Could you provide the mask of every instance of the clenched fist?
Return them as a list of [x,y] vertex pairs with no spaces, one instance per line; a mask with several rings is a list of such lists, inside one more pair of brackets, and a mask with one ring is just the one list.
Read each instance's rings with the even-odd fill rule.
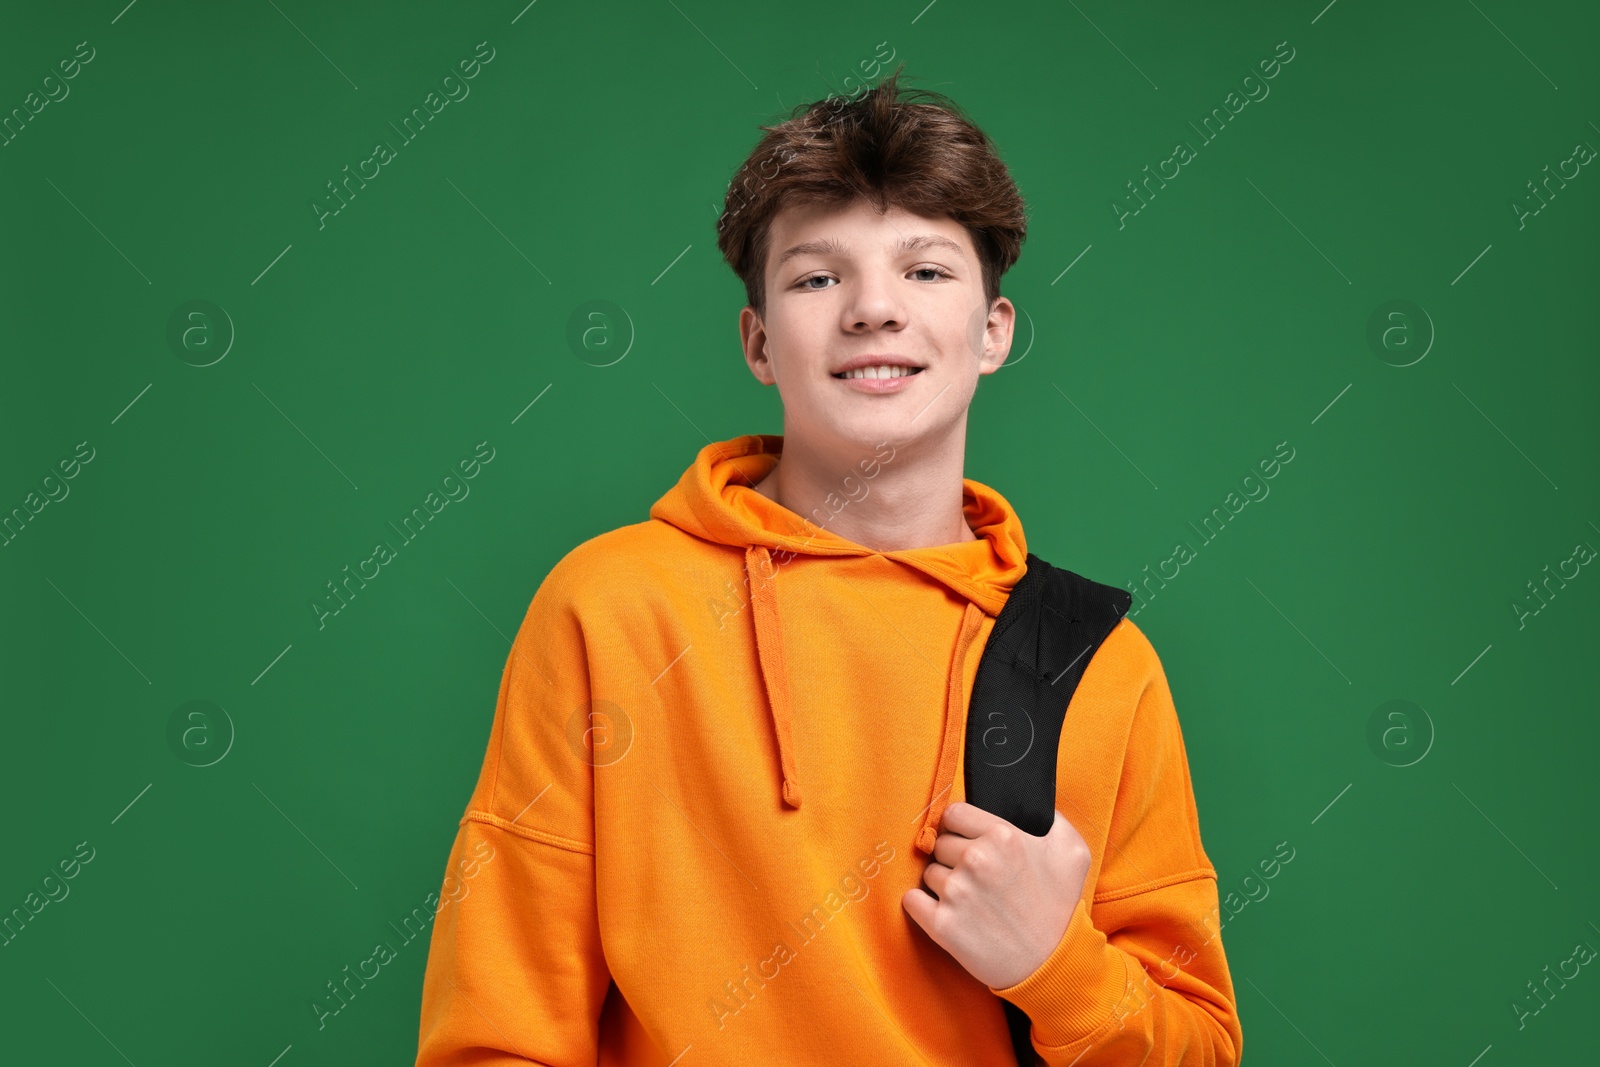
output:
[[1058,946],[1082,891],[1092,859],[1085,840],[1058,809],[1049,834],[1039,838],[972,804],[957,801],[945,810],[934,852],[925,869],[923,882],[937,897],[920,888],[909,889],[901,904],[921,928],[974,976],[992,989],[1007,989],[1033,974]]

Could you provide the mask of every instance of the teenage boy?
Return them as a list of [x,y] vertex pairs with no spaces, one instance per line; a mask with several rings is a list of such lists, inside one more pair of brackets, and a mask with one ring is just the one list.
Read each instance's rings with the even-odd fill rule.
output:
[[564,555],[537,590],[506,662],[486,756],[449,857],[457,892],[435,917],[423,990],[418,1065],[934,1064],[943,1067],[1016,1064],[1004,1001],[1026,1012],[1034,1061],[1057,1067],[1238,1064],[1243,1038],[1217,927],[1216,874],[1203,849],[1182,736],[1161,664],[1143,633],[1124,616],[1097,649],[1070,701],[1059,751],[1054,828],[1039,838],[963,800],[965,719],[979,659],[1008,594],[1028,568],[1022,522],[999,492],[963,476],[967,411],[981,376],[1000,368],[1011,346],[1015,309],[998,289],[1025,236],[1025,205],[988,138],[942,96],[898,88],[898,73],[855,99],[820,101],[771,128],[730,185],[718,245],[747,290],[739,328],[750,372],[781,394],[784,432],[711,441],[642,522],[599,535]]

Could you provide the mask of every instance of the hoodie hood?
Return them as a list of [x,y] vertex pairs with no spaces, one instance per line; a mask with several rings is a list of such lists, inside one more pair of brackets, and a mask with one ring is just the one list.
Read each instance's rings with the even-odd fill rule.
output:
[[[963,478],[963,513],[976,539],[947,545],[880,552],[846,539],[768,499],[753,488],[781,460],[783,436],[756,433],[706,445],[676,484],[651,507],[650,516],[693,536],[740,551],[748,587],[756,650],[779,758],[780,792],[784,804],[799,809],[803,795],[800,769],[795,764],[790,694],[781,629],[782,568],[798,556],[826,557],[880,556],[905,566],[919,580],[938,583],[965,601],[958,639],[949,668],[943,736],[930,799],[917,839],[917,847],[930,854],[961,756],[968,689],[965,669],[975,641],[991,629],[1011,590],[1027,571],[1027,548],[1020,520],[1007,501],[991,487]],[[870,480],[871,474],[855,474],[857,482]]]

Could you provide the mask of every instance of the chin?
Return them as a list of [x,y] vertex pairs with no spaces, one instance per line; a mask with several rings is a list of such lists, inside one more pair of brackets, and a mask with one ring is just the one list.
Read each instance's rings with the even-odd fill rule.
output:
[[834,440],[865,455],[870,455],[878,445],[886,442],[899,446],[913,438],[921,429],[920,420],[915,424],[907,417],[865,419],[832,427],[831,434]]

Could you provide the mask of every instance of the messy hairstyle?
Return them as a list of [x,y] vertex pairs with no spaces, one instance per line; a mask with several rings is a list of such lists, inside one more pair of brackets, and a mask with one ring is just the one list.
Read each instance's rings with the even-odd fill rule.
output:
[[1017,261],[1026,230],[1026,205],[990,139],[947,98],[931,91],[898,87],[902,66],[878,85],[847,98],[836,96],[795,107],[785,122],[759,128],[767,132],[730,181],[723,211],[717,222],[719,250],[745,287],[749,305],[764,316],[765,276],[773,218],[788,205],[847,207],[857,199],[872,202],[881,214],[891,206],[929,217],[948,216],[968,231],[980,260],[987,305],[998,299],[1000,277]]

